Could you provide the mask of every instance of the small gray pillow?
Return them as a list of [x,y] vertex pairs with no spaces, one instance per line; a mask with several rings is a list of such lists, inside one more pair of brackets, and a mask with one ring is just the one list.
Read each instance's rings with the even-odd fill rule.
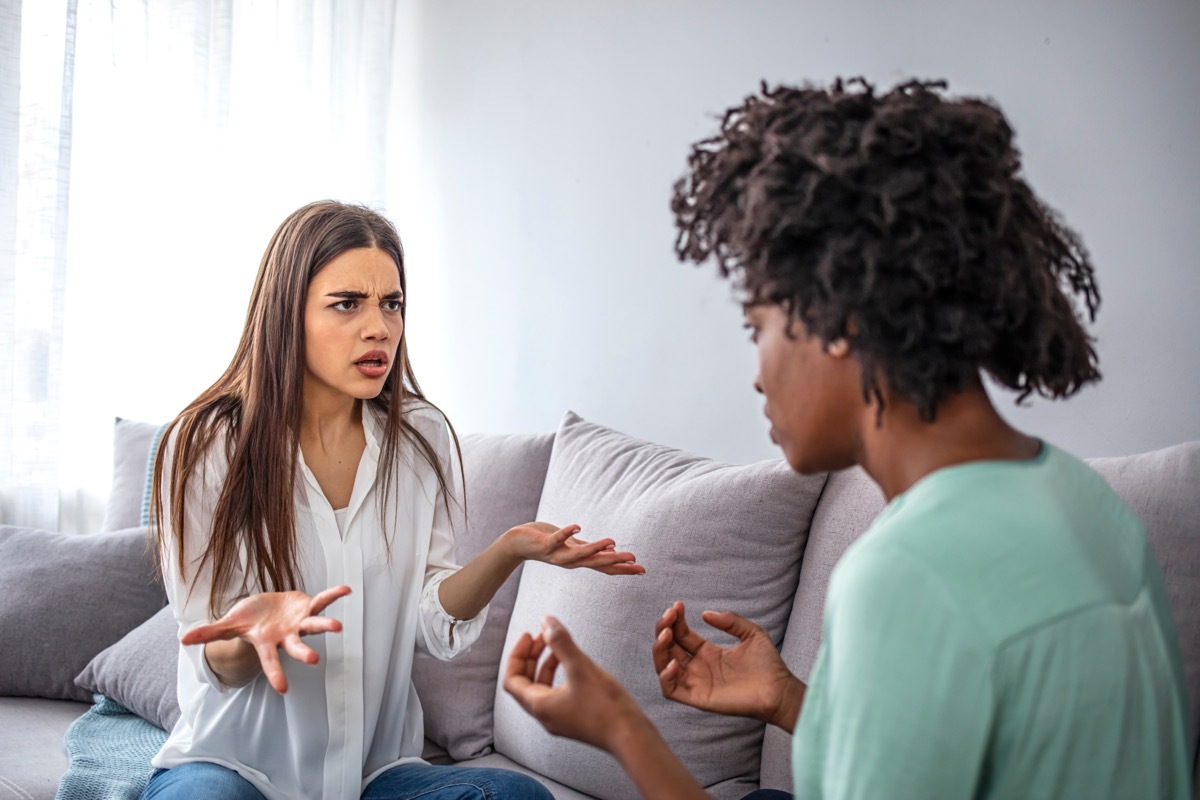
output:
[[86,690],[103,694],[149,722],[167,731],[171,731],[180,715],[177,692],[178,644],[179,629],[171,608],[167,605],[120,640],[97,655],[77,677],[74,683]]
[[142,524],[143,506],[147,491],[148,460],[152,444],[160,426],[149,423],[138,422],[116,417],[114,429],[113,478],[101,531],[107,532],[132,528]]
[[[426,737],[459,761],[480,757],[492,751],[494,690],[502,660],[504,641],[520,574],[519,568],[492,598],[482,634],[466,654],[449,663],[422,656],[414,662],[413,681],[423,706]],[[460,565],[470,561],[510,527],[535,520],[553,442],[553,433],[538,434],[470,435],[462,439],[464,473],[466,477],[468,523],[455,533],[457,561]]]
[[[558,615],[584,650],[624,683],[695,777],[716,798],[741,797],[756,787],[764,725],[753,720],[709,714],[663,699],[651,658],[655,622],[673,600],[685,601],[690,625],[703,635],[727,646],[730,638],[708,627],[699,617],[703,609],[734,611],[765,627],[778,645],[788,618],[810,522],[826,476],[799,477],[781,459],[736,467],[641,441],[567,413],[557,431],[537,517],[560,524],[579,523],[582,539],[614,538],[619,549],[631,550],[648,571],[644,576],[608,576],[588,570],[564,570],[531,561],[524,567],[504,649],[508,653],[522,632],[535,632],[543,615]],[[604,799],[638,796],[634,787],[613,759],[585,745],[552,737],[497,685],[494,744],[499,753],[573,789]]]
[[147,529],[139,528],[103,534],[75,535],[4,525],[0,527],[0,643],[0,695],[41,697],[91,702],[92,694],[75,685],[74,678],[95,656],[162,608],[166,601],[147,542]]

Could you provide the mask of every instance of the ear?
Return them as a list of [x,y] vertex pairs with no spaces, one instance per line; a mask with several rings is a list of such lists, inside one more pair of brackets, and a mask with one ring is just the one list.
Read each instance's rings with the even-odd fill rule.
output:
[[826,344],[824,350],[828,356],[839,359],[846,358],[850,353],[850,346],[846,338],[842,337],[830,341]]

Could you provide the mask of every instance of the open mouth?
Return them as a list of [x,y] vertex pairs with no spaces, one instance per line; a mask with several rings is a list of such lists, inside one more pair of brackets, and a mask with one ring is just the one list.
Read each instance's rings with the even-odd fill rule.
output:
[[377,350],[368,352],[362,357],[354,362],[357,369],[364,375],[371,378],[377,378],[387,374],[389,366],[389,362],[387,353]]

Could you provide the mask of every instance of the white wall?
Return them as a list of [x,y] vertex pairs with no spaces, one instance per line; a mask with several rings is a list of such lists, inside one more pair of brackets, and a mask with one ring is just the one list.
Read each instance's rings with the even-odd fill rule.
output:
[[392,204],[409,252],[414,307],[410,330],[417,372],[463,432],[552,430],[564,409],[646,438],[736,462],[775,456],[751,384],[755,363],[728,288],[711,267],[700,270],[675,262],[668,198],[692,142],[716,130],[716,116],[764,80],[795,83],[861,74],[885,87],[905,77],[946,77],[953,91],[997,99],[1015,126],[1032,186],[1081,233],[1095,260],[1104,301],[1096,329],[1104,381],[1067,403],[1038,402],[1018,410],[1004,397],[1000,405],[1015,422],[1085,456],[1135,452],[1200,437],[1200,362],[1197,358],[1200,236],[1200,3],[1190,0],[1135,2],[816,2],[616,1],[582,3],[528,0],[493,3],[428,0],[408,6],[414,118],[403,122],[416,150],[398,169],[404,190]]

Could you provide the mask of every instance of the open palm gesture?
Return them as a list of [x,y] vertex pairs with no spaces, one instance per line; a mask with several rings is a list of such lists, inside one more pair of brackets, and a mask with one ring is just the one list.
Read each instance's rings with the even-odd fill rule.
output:
[[271,686],[281,693],[287,692],[287,680],[284,674],[278,651],[282,649],[295,660],[308,664],[316,664],[320,658],[316,652],[301,641],[300,636],[341,631],[342,623],[335,619],[318,616],[332,602],[351,593],[350,587],[343,585],[324,590],[313,597],[298,591],[260,593],[239,600],[221,619],[192,628],[180,640],[185,645],[205,644],[223,640],[241,639],[252,647]]
[[531,522],[511,528],[504,536],[509,540],[515,554],[523,560],[535,560],[569,569],[588,568],[610,575],[627,575],[644,574],[645,568],[635,563],[636,559],[632,552],[616,551],[614,539],[604,538],[591,543],[580,539],[573,535],[580,531],[579,525],[570,525],[560,528],[546,522]]
[[675,602],[656,623],[656,638],[651,652],[664,698],[713,712],[758,718],[790,731],[795,725],[805,686],[790,673],[765,630],[734,613],[706,611],[701,616],[709,625],[737,637],[739,642],[729,649],[715,645],[689,628],[683,603]]

